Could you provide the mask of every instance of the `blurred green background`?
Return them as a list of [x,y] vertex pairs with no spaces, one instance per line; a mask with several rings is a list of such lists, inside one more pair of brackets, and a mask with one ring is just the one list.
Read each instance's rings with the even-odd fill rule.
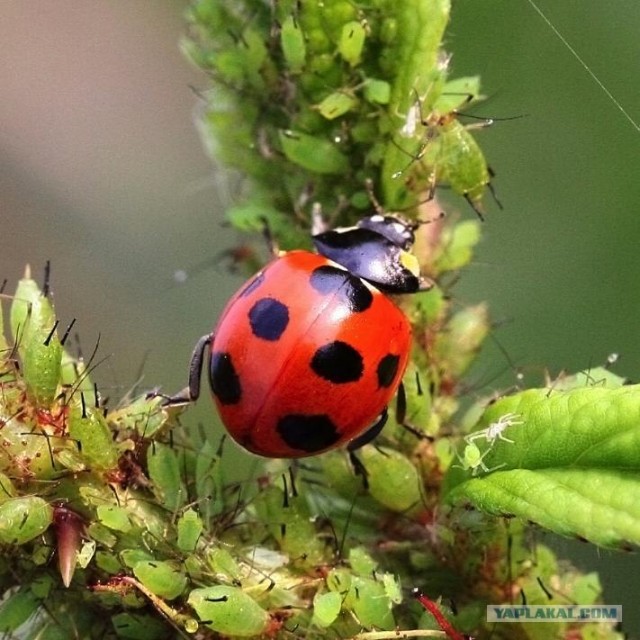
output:
[[[101,335],[100,356],[108,356],[96,376],[113,403],[143,375],[142,386],[175,391],[185,383],[187,361],[195,340],[212,326],[227,297],[241,281],[220,268],[205,271],[176,287],[173,271],[188,268],[232,245],[239,236],[220,225],[223,209],[237,199],[238,185],[217,172],[203,151],[194,126],[198,90],[207,80],[183,59],[178,48],[185,2],[133,3],[126,0],[40,3],[9,0],[0,9],[1,66],[0,280],[8,277],[11,292],[27,261],[37,271],[51,258],[57,308],[63,324],[75,316],[85,354]],[[602,363],[611,351],[622,354],[616,371],[640,380],[640,220],[640,136],[525,0],[456,0],[446,46],[453,54],[452,75],[481,74],[488,99],[471,113],[501,118],[527,114],[524,118],[498,123],[477,135],[497,175],[494,184],[505,209],[501,212],[489,201],[483,244],[454,293],[461,303],[488,300],[499,327],[494,334],[517,365],[574,370]],[[635,120],[640,121],[640,4],[637,0],[540,2],[540,6]],[[625,630],[640,637],[640,561],[637,555],[607,552],[557,538],[555,545],[585,568],[601,571],[609,604],[624,604]],[[475,374],[476,384],[505,389],[515,379],[501,350],[489,342]],[[211,406],[205,397],[198,408],[200,419],[211,425]],[[453,201],[463,216],[474,215],[463,201]]]

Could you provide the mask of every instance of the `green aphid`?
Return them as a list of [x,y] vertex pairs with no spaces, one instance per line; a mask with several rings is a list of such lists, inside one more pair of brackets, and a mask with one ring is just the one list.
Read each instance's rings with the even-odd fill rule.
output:
[[349,171],[350,165],[348,158],[331,142],[323,138],[312,136],[298,131],[282,130],[278,133],[283,152],[289,161],[314,173],[325,174],[343,174]]
[[355,96],[346,91],[336,91],[329,95],[319,103],[316,107],[325,119],[332,120],[337,118],[343,115],[357,106],[358,102]]
[[487,188],[491,189],[492,173],[482,151],[471,133],[474,129],[485,128],[494,122],[490,119],[482,119],[472,124],[464,124],[459,120],[460,109],[481,98],[479,94],[479,78],[467,77],[445,82],[449,57],[444,57],[425,95],[414,93],[414,103],[407,109],[396,145],[412,158],[404,168],[395,172],[393,179],[403,178],[412,183],[412,189],[425,189],[431,196],[438,185],[447,184],[455,192],[465,197],[482,220],[483,214],[482,199]]
[[284,56],[289,68],[292,73],[298,73],[302,71],[306,57],[306,47],[304,35],[299,26],[297,21],[291,14],[283,21],[280,34],[281,38],[281,44]]
[[423,502],[420,479],[416,468],[409,458],[399,452],[389,448],[367,445],[358,452],[358,456],[367,471],[367,478],[370,495],[377,501],[391,511],[405,513],[411,509],[420,508]]
[[[484,429],[473,432],[465,437],[465,447],[461,455],[457,454],[461,465],[456,465],[467,471],[471,471],[472,475],[475,476],[481,471],[488,473],[495,471],[505,466],[506,463],[490,468],[484,463],[484,458],[491,452],[496,441],[501,440],[504,442],[513,444],[514,440],[508,438],[504,435],[504,431],[511,426],[524,424],[518,419],[520,416],[514,413],[507,413]],[[483,440],[488,443],[488,447],[483,451],[474,443],[478,440]]]
[[488,473],[496,470],[505,465],[499,465],[498,467],[490,468],[484,463],[484,459],[491,450],[491,447],[482,452],[475,443],[468,443],[465,447],[461,456],[457,455],[461,465],[454,465],[466,471],[471,471],[472,476],[475,476],[481,471]]
[[[478,126],[476,125],[465,126],[458,120],[455,111],[439,118],[436,124],[429,126],[423,148],[418,154],[415,173],[426,177],[431,191],[440,183],[448,184],[453,190],[466,198],[481,219],[483,216],[482,199],[486,188],[491,188],[490,182],[492,175],[482,151],[469,130]],[[489,121],[483,126],[488,126]]]
[[100,409],[88,406],[85,401],[84,394],[80,394],[79,400],[74,399],[69,411],[68,426],[69,436],[75,440],[82,456],[88,467],[99,470],[107,470],[116,468],[119,454],[113,439],[113,435]]
[[343,25],[338,43],[338,50],[341,56],[352,66],[359,64],[363,50],[366,34],[364,26],[359,21],[351,21]]
[[36,496],[27,496],[9,499],[0,506],[0,544],[22,544],[39,536],[50,526],[53,520],[53,508],[44,500]]
[[193,509],[189,508],[179,518],[177,524],[177,545],[180,550],[186,553],[190,553],[194,551],[204,529],[204,525],[202,520],[198,513]]
[[187,578],[179,569],[175,563],[167,561],[160,561],[156,560],[148,561],[144,560],[137,563],[133,566],[133,572],[137,579],[147,588],[156,595],[167,600],[171,600],[176,598],[182,594],[187,585]]
[[24,277],[19,281],[11,309],[10,318],[13,339],[17,344],[22,366],[22,370],[29,398],[37,408],[49,409],[57,393],[61,378],[62,343],[57,336],[57,322],[53,306],[47,294],[42,292],[31,276],[30,267],[26,267]]
[[250,596],[239,588],[231,586],[217,585],[209,587],[195,589],[189,594],[188,603],[194,610],[204,625],[220,634],[243,637],[259,636],[266,631],[270,618],[268,613]]

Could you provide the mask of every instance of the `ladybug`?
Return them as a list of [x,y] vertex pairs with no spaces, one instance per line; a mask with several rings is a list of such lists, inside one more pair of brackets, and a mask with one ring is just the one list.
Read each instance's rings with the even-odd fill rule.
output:
[[419,274],[417,258],[409,252],[417,225],[395,216],[378,214],[365,218],[355,227],[324,230],[312,236],[317,253],[297,249],[280,255],[246,283],[229,301],[214,331],[198,340],[191,360],[189,386],[172,401],[196,401],[200,392],[201,367],[207,356],[210,387],[222,421],[234,441],[249,451],[265,457],[299,458],[318,454],[345,445],[351,452],[376,437],[386,422],[388,404],[400,385],[409,358],[411,331],[407,317],[386,294],[409,293],[428,288]]

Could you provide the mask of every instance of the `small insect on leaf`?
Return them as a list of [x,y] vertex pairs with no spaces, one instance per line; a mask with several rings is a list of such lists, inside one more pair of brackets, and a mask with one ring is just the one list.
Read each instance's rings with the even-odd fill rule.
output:
[[100,409],[87,405],[83,394],[78,398],[74,397],[68,420],[69,436],[75,440],[85,463],[91,468],[102,470],[113,469],[117,464],[118,452],[113,440],[113,435]]
[[183,592],[187,585],[187,578],[173,563],[165,561],[143,561],[136,563],[133,567],[133,573],[143,585],[156,595],[162,598],[169,600],[175,599]]
[[322,116],[328,120],[333,120],[343,115],[355,107],[358,102],[355,97],[347,92],[338,91],[331,94],[324,99],[317,107]]
[[178,533],[177,544],[179,549],[184,552],[193,552],[204,528],[202,520],[196,511],[190,508],[183,513],[179,519],[177,525]]
[[492,443],[497,439],[513,444],[514,440],[507,438],[503,433],[507,428],[511,426],[524,424],[524,422],[517,419],[521,416],[512,412],[502,415],[497,421],[493,422],[487,427],[481,430],[472,433],[465,436],[465,441],[470,444],[479,439],[483,439],[488,443]]
[[352,21],[343,25],[338,45],[338,50],[343,58],[352,66],[357,65],[360,61],[361,56],[366,36],[366,31],[362,24],[356,21]]
[[13,338],[17,345],[22,364],[23,373],[30,399],[37,407],[48,409],[56,395],[61,375],[62,346],[57,335],[57,322],[53,306],[49,298],[42,292],[31,276],[29,267],[26,269],[24,277],[19,281],[13,301],[10,314]]
[[342,595],[335,591],[334,592],[316,593],[313,602],[313,613],[312,624],[325,628],[334,623],[340,613],[342,606]]
[[367,472],[367,479],[371,496],[387,508],[395,512],[405,512],[413,508],[419,507],[422,501],[421,482],[416,467],[408,458],[399,452],[389,448],[380,448],[372,446],[366,446],[358,454]]
[[9,499],[0,505],[0,543],[9,544],[22,544],[42,534],[51,524],[53,520],[53,508],[44,500],[36,496],[28,496]]
[[300,73],[304,66],[306,55],[306,48],[304,36],[293,16],[289,15],[283,22],[281,30],[281,45],[285,58],[292,73]]
[[367,101],[371,103],[385,105],[389,103],[391,92],[391,87],[389,83],[383,80],[371,79],[372,78],[365,80],[364,91],[364,96]]
[[347,172],[349,168],[349,159],[338,150],[334,144],[325,139],[290,130],[280,130],[279,137],[284,154],[290,161],[310,171],[321,174],[338,174]]
[[358,621],[366,628],[376,628],[390,630],[395,628],[395,621],[392,612],[392,604],[386,593],[385,588],[382,582],[368,577],[352,576],[350,588],[344,599],[343,607],[352,610]]
[[160,443],[155,443],[147,450],[147,464],[150,478],[153,484],[156,495],[168,510],[175,511],[182,506],[186,497],[186,492],[180,471],[180,465],[177,454],[170,446]]
[[132,525],[126,510],[124,508],[114,505],[101,505],[97,507],[97,512],[98,520],[105,526],[112,530],[124,532],[131,530]]
[[269,621],[269,614],[247,594],[239,588],[228,586],[219,585],[214,587],[199,588],[191,591],[188,600],[189,605],[193,608],[204,625],[209,628],[221,634],[241,637],[258,636],[265,632]]
[[[462,501],[490,514],[513,514],[566,536],[577,536],[603,546],[614,547],[640,543],[640,511],[637,500],[640,439],[637,423],[640,406],[640,385],[627,385],[617,388],[589,387],[558,391],[551,389],[532,389],[501,399],[486,411],[503,417],[479,432],[477,439],[468,445],[460,463],[473,471],[470,475],[452,470],[445,476],[444,491],[447,500],[453,503]],[[480,475],[483,463],[486,467],[500,465],[500,473]],[[478,453],[484,441],[488,446],[484,452]]]
[[459,455],[460,465],[463,470],[469,470],[475,476],[481,471],[488,473],[497,469],[504,465],[492,468],[487,467],[483,461],[489,450],[482,453],[476,444],[470,443],[465,446],[461,457]]

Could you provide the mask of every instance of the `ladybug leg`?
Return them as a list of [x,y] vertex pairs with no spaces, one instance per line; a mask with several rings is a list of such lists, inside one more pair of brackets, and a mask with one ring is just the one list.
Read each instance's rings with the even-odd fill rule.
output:
[[387,407],[385,408],[376,421],[370,428],[358,437],[351,441],[347,446],[350,462],[354,470],[356,476],[361,476],[364,488],[368,488],[367,470],[362,462],[357,456],[355,452],[356,450],[373,441],[379,435],[387,421],[388,417]]
[[213,339],[213,334],[207,334],[198,340],[192,354],[189,367],[189,371],[188,386],[173,396],[165,397],[165,406],[178,406],[194,402],[198,399],[200,392],[201,373],[205,352],[209,347]]
[[434,441],[433,437],[427,435],[406,420],[407,401],[405,388],[403,383],[401,382],[398,388],[395,413],[396,422],[406,430],[420,440],[427,440]]
[[387,421],[388,417],[388,412],[386,407],[372,425],[362,434],[350,442],[347,446],[347,450],[350,452],[356,451],[358,449],[371,442],[379,435]]

